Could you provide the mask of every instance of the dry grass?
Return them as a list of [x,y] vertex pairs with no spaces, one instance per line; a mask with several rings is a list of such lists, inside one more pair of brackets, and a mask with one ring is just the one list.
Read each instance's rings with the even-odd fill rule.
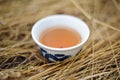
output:
[[[120,0],[10,0],[12,1],[6,0],[0,0],[0,80],[120,80],[120,22],[120,8],[119,3],[120,5]],[[41,18],[53,14],[68,14],[76,16],[82,18],[89,26],[91,30],[91,35],[89,40],[87,43],[84,47],[82,52],[76,56],[61,62],[49,63],[48,63],[46,59],[40,55],[36,45],[35,44],[32,40],[30,32],[33,25],[37,20]]]

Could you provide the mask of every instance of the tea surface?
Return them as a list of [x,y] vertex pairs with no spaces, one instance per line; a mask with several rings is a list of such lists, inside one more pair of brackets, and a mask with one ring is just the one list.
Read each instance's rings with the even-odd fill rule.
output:
[[50,47],[57,48],[66,48],[74,46],[81,42],[81,38],[79,34],[78,35],[78,31],[77,33],[76,31],[69,28],[64,28],[60,26],[58,27],[50,28],[44,31],[40,37],[40,42],[45,45]]

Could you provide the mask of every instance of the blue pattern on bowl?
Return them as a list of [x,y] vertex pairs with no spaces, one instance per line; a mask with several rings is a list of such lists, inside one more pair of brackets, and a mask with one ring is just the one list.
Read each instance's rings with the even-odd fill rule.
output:
[[41,51],[43,56],[45,56],[48,60],[57,61],[62,61],[72,56],[69,55],[59,54],[54,54],[54,55],[49,53],[43,49],[41,47],[40,49]]

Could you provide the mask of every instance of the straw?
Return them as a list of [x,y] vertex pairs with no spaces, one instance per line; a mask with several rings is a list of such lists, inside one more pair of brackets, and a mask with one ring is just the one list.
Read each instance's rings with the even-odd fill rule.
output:
[[[0,80],[119,80],[120,78],[120,22],[119,24],[120,18],[119,13],[120,9],[119,6],[120,2],[117,0],[62,0],[29,0],[31,1],[25,0],[10,0],[12,1],[4,0],[0,0]],[[41,54],[37,46],[32,39],[31,35],[31,31],[32,27],[36,21],[44,17],[49,15],[53,15],[54,14],[68,14],[79,17],[80,18],[84,20],[88,25],[90,27],[91,33],[89,40],[87,42],[80,53],[74,57],[72,57],[64,61],[51,63],[44,58]]]

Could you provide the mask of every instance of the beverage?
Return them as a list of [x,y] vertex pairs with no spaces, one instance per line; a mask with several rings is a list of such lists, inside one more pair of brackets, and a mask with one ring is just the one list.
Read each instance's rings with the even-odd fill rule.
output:
[[80,43],[81,42],[81,38],[79,34],[79,33],[74,30],[70,28],[64,28],[64,26],[54,26],[56,27],[49,28],[44,31],[43,32],[40,36],[40,40],[39,38],[40,43],[44,44],[44,45],[55,48],[66,48],[74,46]]

